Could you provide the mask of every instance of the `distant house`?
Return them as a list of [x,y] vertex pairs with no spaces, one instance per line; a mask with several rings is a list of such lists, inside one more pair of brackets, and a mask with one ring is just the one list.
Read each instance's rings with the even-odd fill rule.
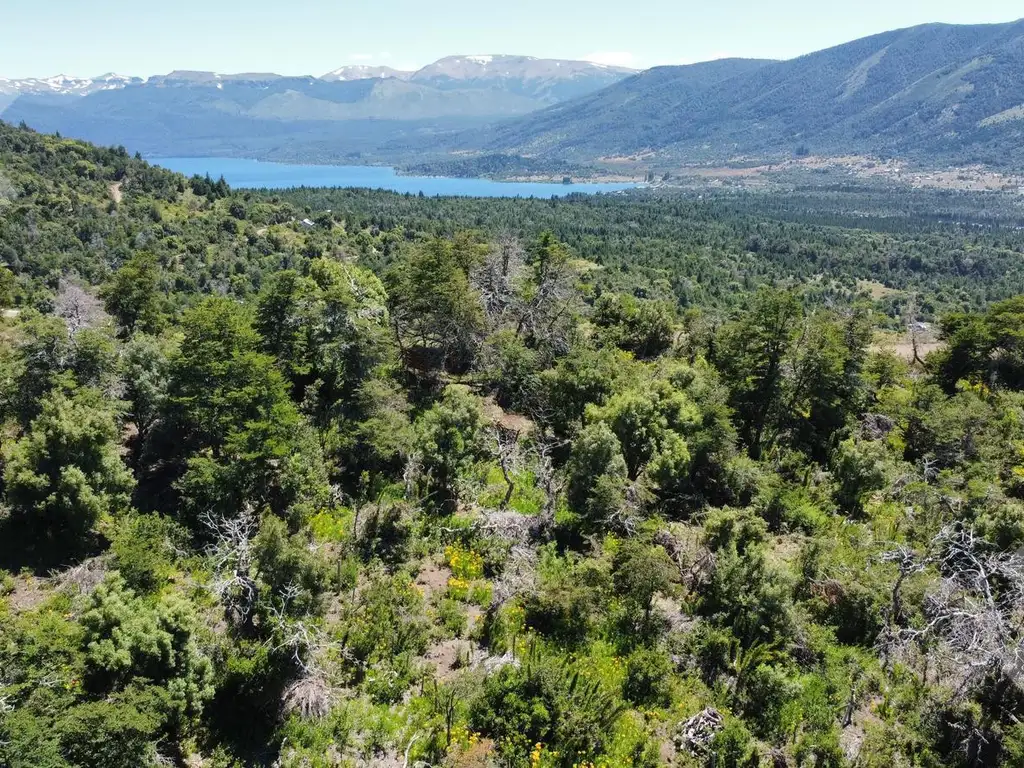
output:
[[306,219],[301,220],[300,224],[306,228],[311,228],[315,227],[315,223],[310,219],[306,218]]

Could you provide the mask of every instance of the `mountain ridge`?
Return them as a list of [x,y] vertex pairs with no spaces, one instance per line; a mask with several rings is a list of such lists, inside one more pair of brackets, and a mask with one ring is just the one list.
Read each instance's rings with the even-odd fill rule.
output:
[[456,133],[592,92],[629,75],[631,71],[583,62],[496,55],[446,58],[411,73],[360,65],[337,69],[321,77],[253,73],[227,74],[210,71],[177,70],[148,78],[105,83],[97,87],[37,88],[26,81],[8,81],[5,95],[0,95],[0,118],[104,144],[122,145],[152,156],[218,154],[290,161],[387,160],[377,152],[383,144],[435,144],[438,133]]
[[[50,92],[85,95],[95,87],[111,89],[156,82],[186,80],[198,82],[233,81],[260,81],[295,78],[307,78],[327,81],[369,79],[412,79],[427,81],[439,76],[451,79],[477,79],[492,74],[501,77],[517,77],[527,72],[534,77],[551,77],[562,72],[571,77],[587,72],[600,72],[626,75],[635,73],[640,70],[581,60],[544,58],[505,54],[453,55],[443,57],[416,70],[401,70],[383,65],[344,65],[316,78],[310,75],[285,75],[269,72],[224,73],[213,70],[178,70],[146,77],[121,75],[111,72],[95,77],[79,77],[63,74],[47,77],[13,78],[0,77],[0,93],[19,93]],[[493,62],[505,68],[505,72],[493,73],[488,69]],[[462,75],[457,70],[458,65],[462,65]]]
[[503,123],[467,142],[482,151],[515,153],[531,157],[582,160],[651,153],[674,162],[721,162],[744,157],[778,158],[798,152],[829,154],[860,152],[932,159],[957,159],[984,162],[998,161],[1000,152],[1009,150],[1015,163],[1024,163],[1020,142],[1024,96],[1024,20],[996,25],[958,25],[930,24],[882,33],[785,61],[769,61],[717,80],[699,77],[701,65],[653,68],[594,93]]
[[620,168],[624,162],[653,169],[774,161],[800,156],[907,159],[925,166],[981,164],[1024,168],[1024,21],[987,25],[928,24],[880,33],[785,61],[733,58],[680,66],[659,66],[641,72],[589,62],[507,55],[460,55],[444,57],[413,72],[362,64],[342,67],[321,76],[177,71],[144,79],[115,76],[85,80],[61,77],[32,81],[0,81],[0,118],[107,144],[120,144],[152,155],[217,154],[286,161],[432,163],[472,173],[480,157],[492,168],[565,167]]
[[322,77],[253,73],[225,74],[208,71],[176,70],[164,75],[73,90],[44,90],[8,81],[7,95],[0,96],[0,118],[104,144],[122,145],[149,155],[216,154],[296,161],[381,160],[380,147],[387,143],[435,144],[438,133],[454,133],[531,111],[598,90],[629,75],[632,71],[581,62],[498,55],[492,56],[448,57],[411,73],[361,65],[335,70]]

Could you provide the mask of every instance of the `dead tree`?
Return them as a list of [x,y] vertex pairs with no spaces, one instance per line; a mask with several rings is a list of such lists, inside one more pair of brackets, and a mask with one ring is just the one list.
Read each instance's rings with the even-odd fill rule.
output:
[[212,538],[212,542],[207,548],[215,576],[212,586],[212,591],[224,607],[228,620],[239,626],[251,626],[259,594],[259,588],[254,575],[254,556],[252,544],[259,526],[257,517],[251,505],[247,505],[239,515],[234,517],[217,517],[208,512],[201,519]]
[[4,175],[0,173],[0,208],[2,208],[17,198],[18,192],[16,188],[10,180]]
[[541,537],[545,537],[554,526],[558,498],[564,488],[564,479],[560,477],[554,466],[553,459],[553,454],[558,446],[556,442],[542,435],[537,438],[536,449],[537,467],[536,472],[538,485],[544,493],[544,501],[538,525]]
[[285,712],[295,712],[305,719],[321,719],[329,713],[338,696],[330,683],[323,660],[330,644],[320,628],[311,621],[293,616],[290,607],[299,597],[302,591],[297,585],[289,585],[269,599],[265,617],[270,633],[266,646],[276,652],[286,652],[290,658],[296,671],[296,678],[285,688],[282,700],[282,706]]
[[899,573],[891,592],[891,601],[889,613],[889,624],[898,626],[904,624],[904,616],[902,602],[902,587],[907,578],[926,569],[930,562],[930,558],[922,558],[907,547],[902,546],[894,550],[883,554],[881,558],[883,562],[896,563]]
[[302,590],[296,585],[290,584],[270,599],[266,610],[267,622],[272,629],[272,650],[277,651],[287,651],[292,659],[296,667],[304,677],[313,676],[320,672],[319,657],[318,651],[322,645],[322,639],[318,630],[312,623],[293,617],[290,607],[300,597]]
[[490,327],[495,329],[500,325],[506,312],[515,300],[517,287],[523,274],[525,265],[524,250],[520,241],[514,236],[506,233],[500,236],[496,244],[471,275],[471,282],[478,292]]
[[[958,693],[965,693],[980,686],[986,679],[995,678],[1002,689],[1024,684],[1024,555],[1018,552],[998,552],[969,527],[947,526],[931,541],[928,553],[919,556],[904,549],[887,554],[886,558],[901,565],[897,586],[910,574],[933,566],[940,574],[936,587],[926,596],[923,607],[925,622],[921,627],[893,627],[889,637],[896,650],[906,651],[931,645],[937,649],[936,661],[959,678]],[[903,610],[895,587],[893,612],[896,617]]]
[[105,312],[101,301],[76,281],[66,278],[60,278],[57,293],[54,300],[54,313],[65,321],[70,337],[74,338],[81,330],[98,326],[109,320],[109,316]]
[[505,495],[500,505],[501,510],[507,509],[515,489],[513,474],[515,472],[518,455],[518,443],[520,435],[519,431],[497,426],[493,431],[496,447],[497,457],[502,474],[507,487]]
[[551,258],[538,259],[533,267],[533,273],[526,289],[518,296],[516,305],[510,309],[515,318],[515,332],[518,337],[532,340],[535,345],[559,353],[567,352],[575,313],[580,304],[580,295],[578,289],[579,274],[576,268],[563,253]]

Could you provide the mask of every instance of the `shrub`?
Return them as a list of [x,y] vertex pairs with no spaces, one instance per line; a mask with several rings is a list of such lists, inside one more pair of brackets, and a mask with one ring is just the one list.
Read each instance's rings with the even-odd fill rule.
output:
[[112,537],[111,550],[114,556],[114,563],[127,587],[140,593],[151,593],[163,586],[173,570],[174,546],[183,541],[182,532],[171,522],[157,515],[136,515],[119,522]]
[[642,649],[633,652],[627,662],[626,677],[623,688],[624,696],[638,706],[651,707],[667,707],[671,701],[671,686],[672,664],[666,652],[660,649]]

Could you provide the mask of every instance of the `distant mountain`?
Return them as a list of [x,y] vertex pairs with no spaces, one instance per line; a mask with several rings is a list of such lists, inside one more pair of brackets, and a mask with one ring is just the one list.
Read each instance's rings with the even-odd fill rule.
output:
[[410,71],[403,71],[384,66],[362,65],[347,65],[322,75],[320,79],[330,82],[335,81],[345,81],[367,79],[385,79],[389,78],[402,79],[407,79],[414,73]]
[[145,84],[152,87],[159,86],[215,85],[219,83],[234,82],[260,84],[285,79],[282,75],[271,73],[247,73],[225,74],[208,71],[176,70],[164,75],[157,75],[146,79]]
[[371,79],[396,79],[409,81],[441,90],[498,90],[534,99],[541,105],[556,103],[598,90],[634,74],[637,70],[582,61],[545,59],[523,56],[499,55],[462,55],[445,57],[416,71],[403,71],[383,66],[355,65],[345,66],[324,75],[319,79],[329,81]]
[[447,57],[416,72],[403,72],[385,67],[348,66],[320,77],[287,77],[271,73],[224,74],[201,71],[176,71],[144,80],[124,78],[111,82],[61,80],[60,98],[53,98],[58,91],[18,86],[0,92],[0,118],[13,122],[23,121],[38,130],[54,131],[100,143],[117,144],[151,155],[192,154],[244,155],[264,159],[332,161],[378,155],[381,146],[436,145],[435,137],[516,116],[600,89],[630,75],[633,71],[582,62],[548,60],[514,56]]
[[934,24],[885,33],[784,62],[728,60],[690,66],[654,68],[597,92],[506,123],[464,141],[486,153],[498,152],[575,161],[649,154],[666,161],[717,162],[737,158],[791,157],[794,152],[820,154],[864,153],[910,157],[933,162],[1009,162],[1024,166],[1024,21],[999,25],[957,26]]
[[442,89],[484,88],[504,90],[551,104],[578,97],[611,85],[631,75],[636,74],[636,70],[582,61],[543,59],[522,56],[494,55],[448,56],[410,75],[410,81],[427,84]]
[[119,89],[131,84],[138,84],[143,82],[142,78],[124,76],[111,73],[94,78],[78,78],[59,75],[52,77],[15,80],[0,78],[0,94],[59,95],[83,96],[96,91]]
[[12,79],[0,78],[0,116],[8,106],[22,96],[28,96],[51,102],[65,98],[80,97],[99,91],[120,89],[132,84],[141,84],[143,79],[110,73],[94,78],[79,78],[60,75],[44,78]]
[[121,145],[150,156],[210,155],[241,156],[288,161],[324,161],[358,160],[384,142],[437,131],[455,131],[506,115],[528,112],[535,105],[527,99],[514,102],[503,94],[436,91],[398,80],[366,80],[327,82],[314,78],[282,78],[255,81],[173,77],[115,91],[98,92],[82,98],[62,99],[21,96],[3,112],[2,119],[11,122],[23,121],[40,131],[57,131],[99,143]]

